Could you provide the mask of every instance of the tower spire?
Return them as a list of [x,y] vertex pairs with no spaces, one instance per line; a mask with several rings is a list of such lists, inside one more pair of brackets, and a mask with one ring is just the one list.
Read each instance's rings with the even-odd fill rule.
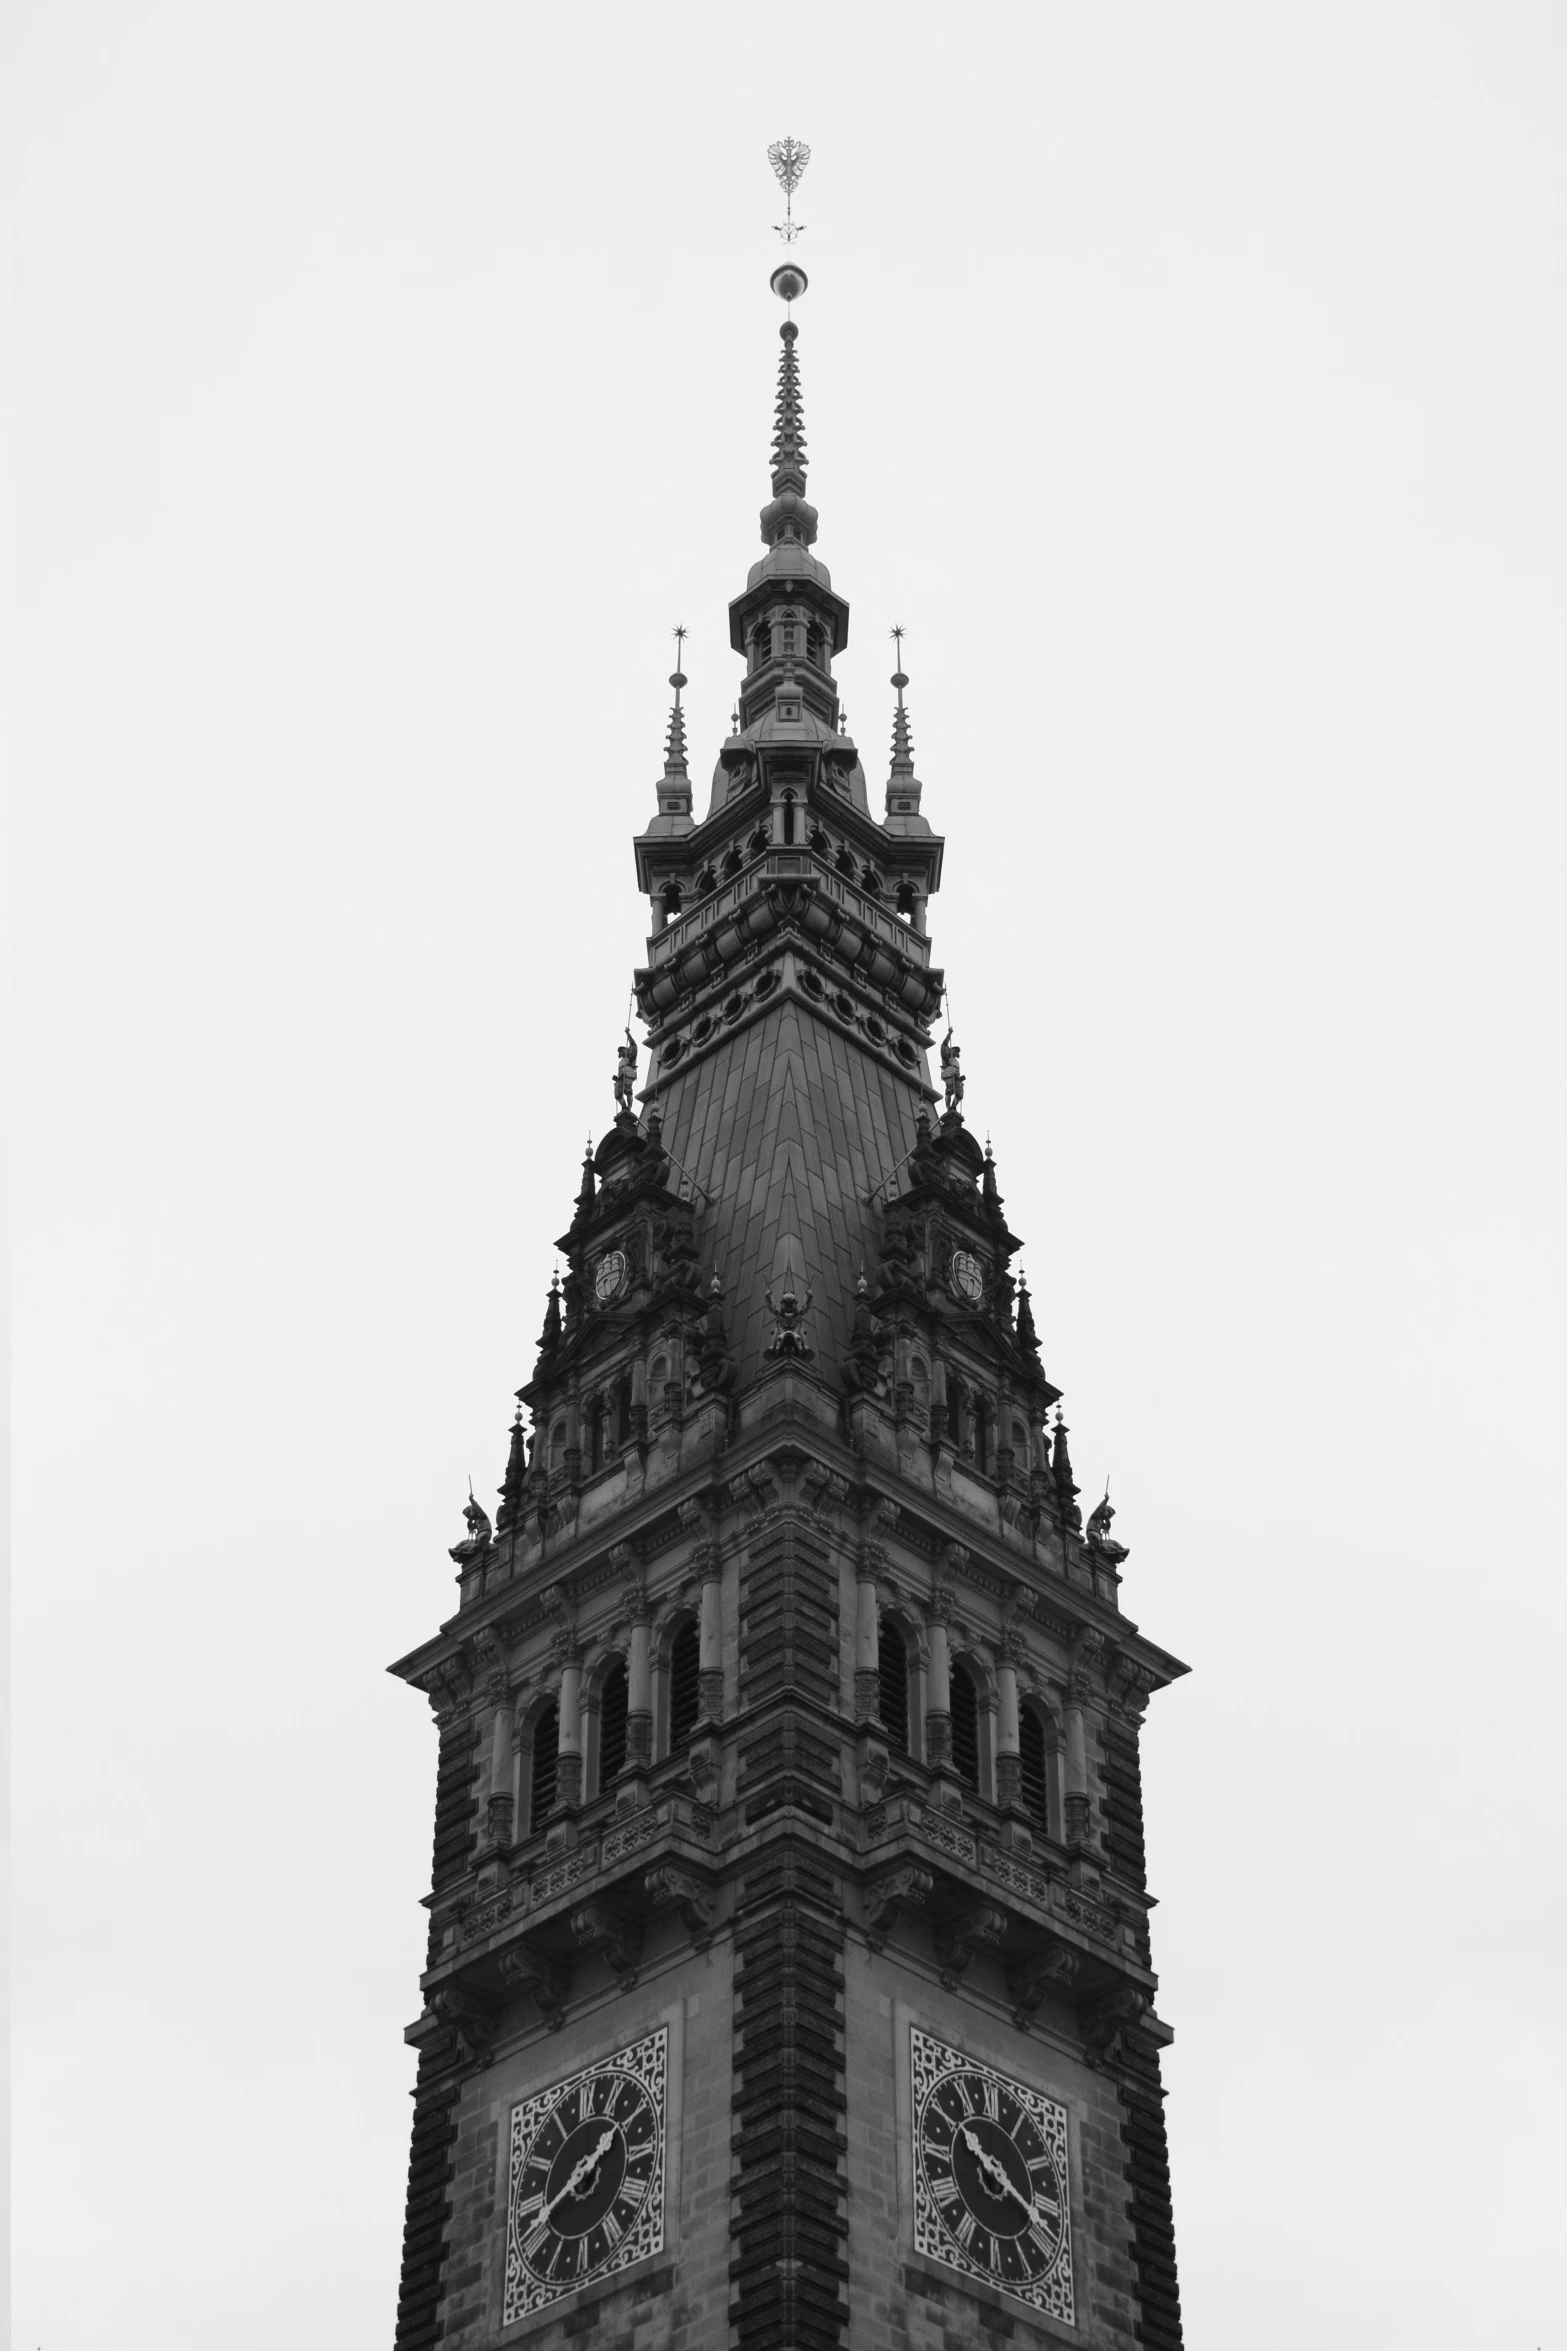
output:
[[891,764],[885,798],[885,809],[889,829],[895,832],[928,831],[928,827],[919,814],[922,787],[915,774],[911,724],[904,696],[909,680],[902,665],[902,642],[905,631],[902,624],[894,624],[890,632],[897,648],[897,665],[891,679],[897,698],[893,721]]
[[677,667],[669,680],[675,696],[670,719],[666,747],[665,773],[666,785],[677,787],[683,783],[689,791],[689,780],[686,759],[686,742],[681,693],[688,682],[681,665],[684,637],[687,632],[683,624],[676,624],[673,630],[677,645]]

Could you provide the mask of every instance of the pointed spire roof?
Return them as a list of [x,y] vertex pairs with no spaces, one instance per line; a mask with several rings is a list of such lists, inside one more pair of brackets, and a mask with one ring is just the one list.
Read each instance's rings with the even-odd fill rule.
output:
[[901,624],[894,624],[890,632],[897,647],[898,665],[890,679],[897,696],[893,722],[891,763],[884,802],[889,831],[929,833],[929,825],[920,815],[921,784],[916,777],[910,720],[904,697],[909,680],[902,666],[902,639],[905,632]]
[[800,330],[791,318],[779,329],[783,347],[780,357],[772,458],[772,486],[775,499],[789,488],[803,494],[806,484],[806,448],[798,361],[795,348]]
[[657,787],[659,813],[649,828],[649,834],[689,832],[693,828],[692,791],[687,762],[687,747],[681,694],[688,681],[680,662],[686,628],[677,623],[673,631],[677,644],[677,667],[668,680],[675,694],[667,731],[663,774]]

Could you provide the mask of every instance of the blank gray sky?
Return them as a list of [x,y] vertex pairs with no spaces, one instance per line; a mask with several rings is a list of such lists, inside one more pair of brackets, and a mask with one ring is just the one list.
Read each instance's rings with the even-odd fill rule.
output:
[[322,1],[23,6],[14,22],[21,99],[18,2342],[48,2351],[382,2345],[389,2338],[417,2007],[434,1735],[421,1702],[381,1672],[447,1610],[468,1472],[496,1485],[583,1139],[611,1109],[608,1083],[643,914],[628,836],[653,808],[671,623],[688,627],[694,769],[705,776],[734,693],[725,604],[755,553],[766,486],[780,211],[763,150],[792,131],[815,150],[798,202],[813,285],[798,316],[820,549],[854,608],[841,676],[872,779],[884,771],[892,620],[904,622],[918,762],[948,881],[935,907],[974,1117],[992,1135],[1085,1488],[1107,1472],[1132,1546],[1126,1601],[1196,1672],[1153,1709],[1146,1740],[1187,2339],[1204,2351],[1567,2345],[1559,2252],[1564,20],[1559,8],[1499,4],[672,11]]

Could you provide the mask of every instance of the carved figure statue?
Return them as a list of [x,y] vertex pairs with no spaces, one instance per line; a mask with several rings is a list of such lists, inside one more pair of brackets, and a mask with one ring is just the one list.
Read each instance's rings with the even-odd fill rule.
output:
[[770,1286],[765,1293],[767,1306],[776,1319],[774,1332],[766,1350],[769,1357],[796,1357],[807,1360],[812,1354],[805,1317],[810,1308],[814,1293],[809,1285],[802,1305],[790,1279],[776,1301]]
[[613,1085],[618,1108],[625,1113],[631,1111],[638,1064],[638,1050],[629,1027],[625,1032],[625,1043],[617,1049],[617,1062]]
[[488,1544],[492,1537],[492,1527],[490,1519],[470,1491],[470,1497],[462,1512],[468,1527],[470,1540],[481,1545]]
[[963,1098],[966,1082],[960,1066],[960,1047],[954,1043],[950,1029],[941,1044],[939,1062],[947,1112],[957,1112]]

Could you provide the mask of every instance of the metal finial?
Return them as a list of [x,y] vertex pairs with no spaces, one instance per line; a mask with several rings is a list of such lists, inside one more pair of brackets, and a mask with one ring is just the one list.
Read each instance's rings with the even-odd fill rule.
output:
[[768,159],[786,195],[786,223],[775,225],[776,231],[789,246],[803,232],[803,224],[794,223],[792,217],[792,196],[810,159],[810,147],[790,136],[769,145]]

